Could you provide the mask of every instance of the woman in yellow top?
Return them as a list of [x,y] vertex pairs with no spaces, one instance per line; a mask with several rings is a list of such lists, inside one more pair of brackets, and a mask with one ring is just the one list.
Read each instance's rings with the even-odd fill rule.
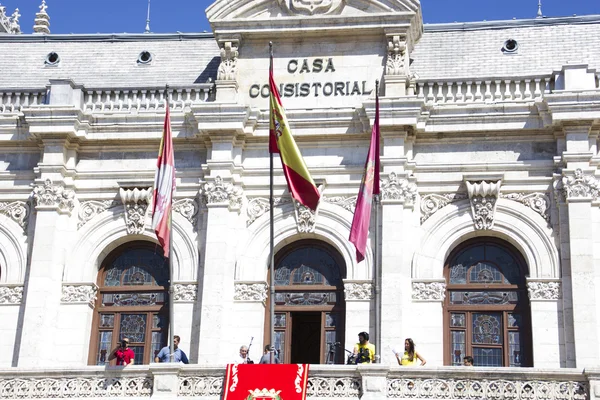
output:
[[396,353],[396,357],[399,365],[406,366],[417,366],[417,360],[420,360],[421,363],[420,366],[424,366],[426,364],[426,360],[417,352],[415,350],[415,345],[413,340],[407,337],[404,344],[404,354],[400,357],[400,352]]

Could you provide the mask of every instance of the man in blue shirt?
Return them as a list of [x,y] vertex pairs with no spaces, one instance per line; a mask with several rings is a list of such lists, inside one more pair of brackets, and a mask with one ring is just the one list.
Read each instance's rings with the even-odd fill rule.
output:
[[[174,349],[175,347],[174,356],[174,362],[182,362],[187,365],[189,361],[186,355],[182,350],[177,347],[180,341],[180,337],[176,335],[174,337]],[[171,361],[170,356],[170,350],[169,346],[164,346],[160,351],[155,358],[155,362],[159,363],[169,362]]]

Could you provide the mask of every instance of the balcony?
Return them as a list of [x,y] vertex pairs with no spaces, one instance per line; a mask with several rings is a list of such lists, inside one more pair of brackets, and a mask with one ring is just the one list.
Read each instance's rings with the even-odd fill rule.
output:
[[[391,367],[376,365],[346,366],[313,365],[310,369],[307,396],[311,399],[423,399],[480,399],[577,400],[600,399],[600,369],[565,369],[547,370],[531,368],[410,367]],[[123,398],[170,398],[216,400],[221,397],[225,367],[217,367],[176,364],[154,364],[126,367],[87,367],[68,369],[0,369],[0,399]]]

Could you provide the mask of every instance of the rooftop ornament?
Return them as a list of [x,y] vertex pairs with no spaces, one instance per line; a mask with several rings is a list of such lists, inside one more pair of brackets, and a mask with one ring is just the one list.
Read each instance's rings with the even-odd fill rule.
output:
[[0,33],[19,34],[21,33],[19,22],[20,15],[18,7],[10,17],[6,13],[6,7],[0,5]]
[[35,23],[33,29],[34,34],[49,34],[50,32],[49,25],[50,27],[50,18],[47,12],[46,13],[47,8],[46,1],[42,0],[42,3],[39,7],[40,11],[36,14]]
[[543,18],[542,7],[542,5],[541,0],[538,0],[538,9],[536,18]]

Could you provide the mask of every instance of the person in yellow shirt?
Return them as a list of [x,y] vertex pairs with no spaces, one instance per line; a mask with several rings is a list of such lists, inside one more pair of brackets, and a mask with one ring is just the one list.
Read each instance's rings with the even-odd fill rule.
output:
[[369,334],[366,332],[360,332],[358,335],[359,342],[355,345],[353,353],[356,359],[356,364],[367,363],[373,363],[375,358],[375,345],[369,343]]
[[414,341],[410,338],[406,338],[404,345],[404,352],[401,357],[400,352],[396,352],[396,357],[399,365],[406,366],[415,366],[419,365],[417,363],[419,359],[420,363],[421,361],[420,366],[424,366],[426,364],[426,360],[417,352],[415,350],[415,346]]

